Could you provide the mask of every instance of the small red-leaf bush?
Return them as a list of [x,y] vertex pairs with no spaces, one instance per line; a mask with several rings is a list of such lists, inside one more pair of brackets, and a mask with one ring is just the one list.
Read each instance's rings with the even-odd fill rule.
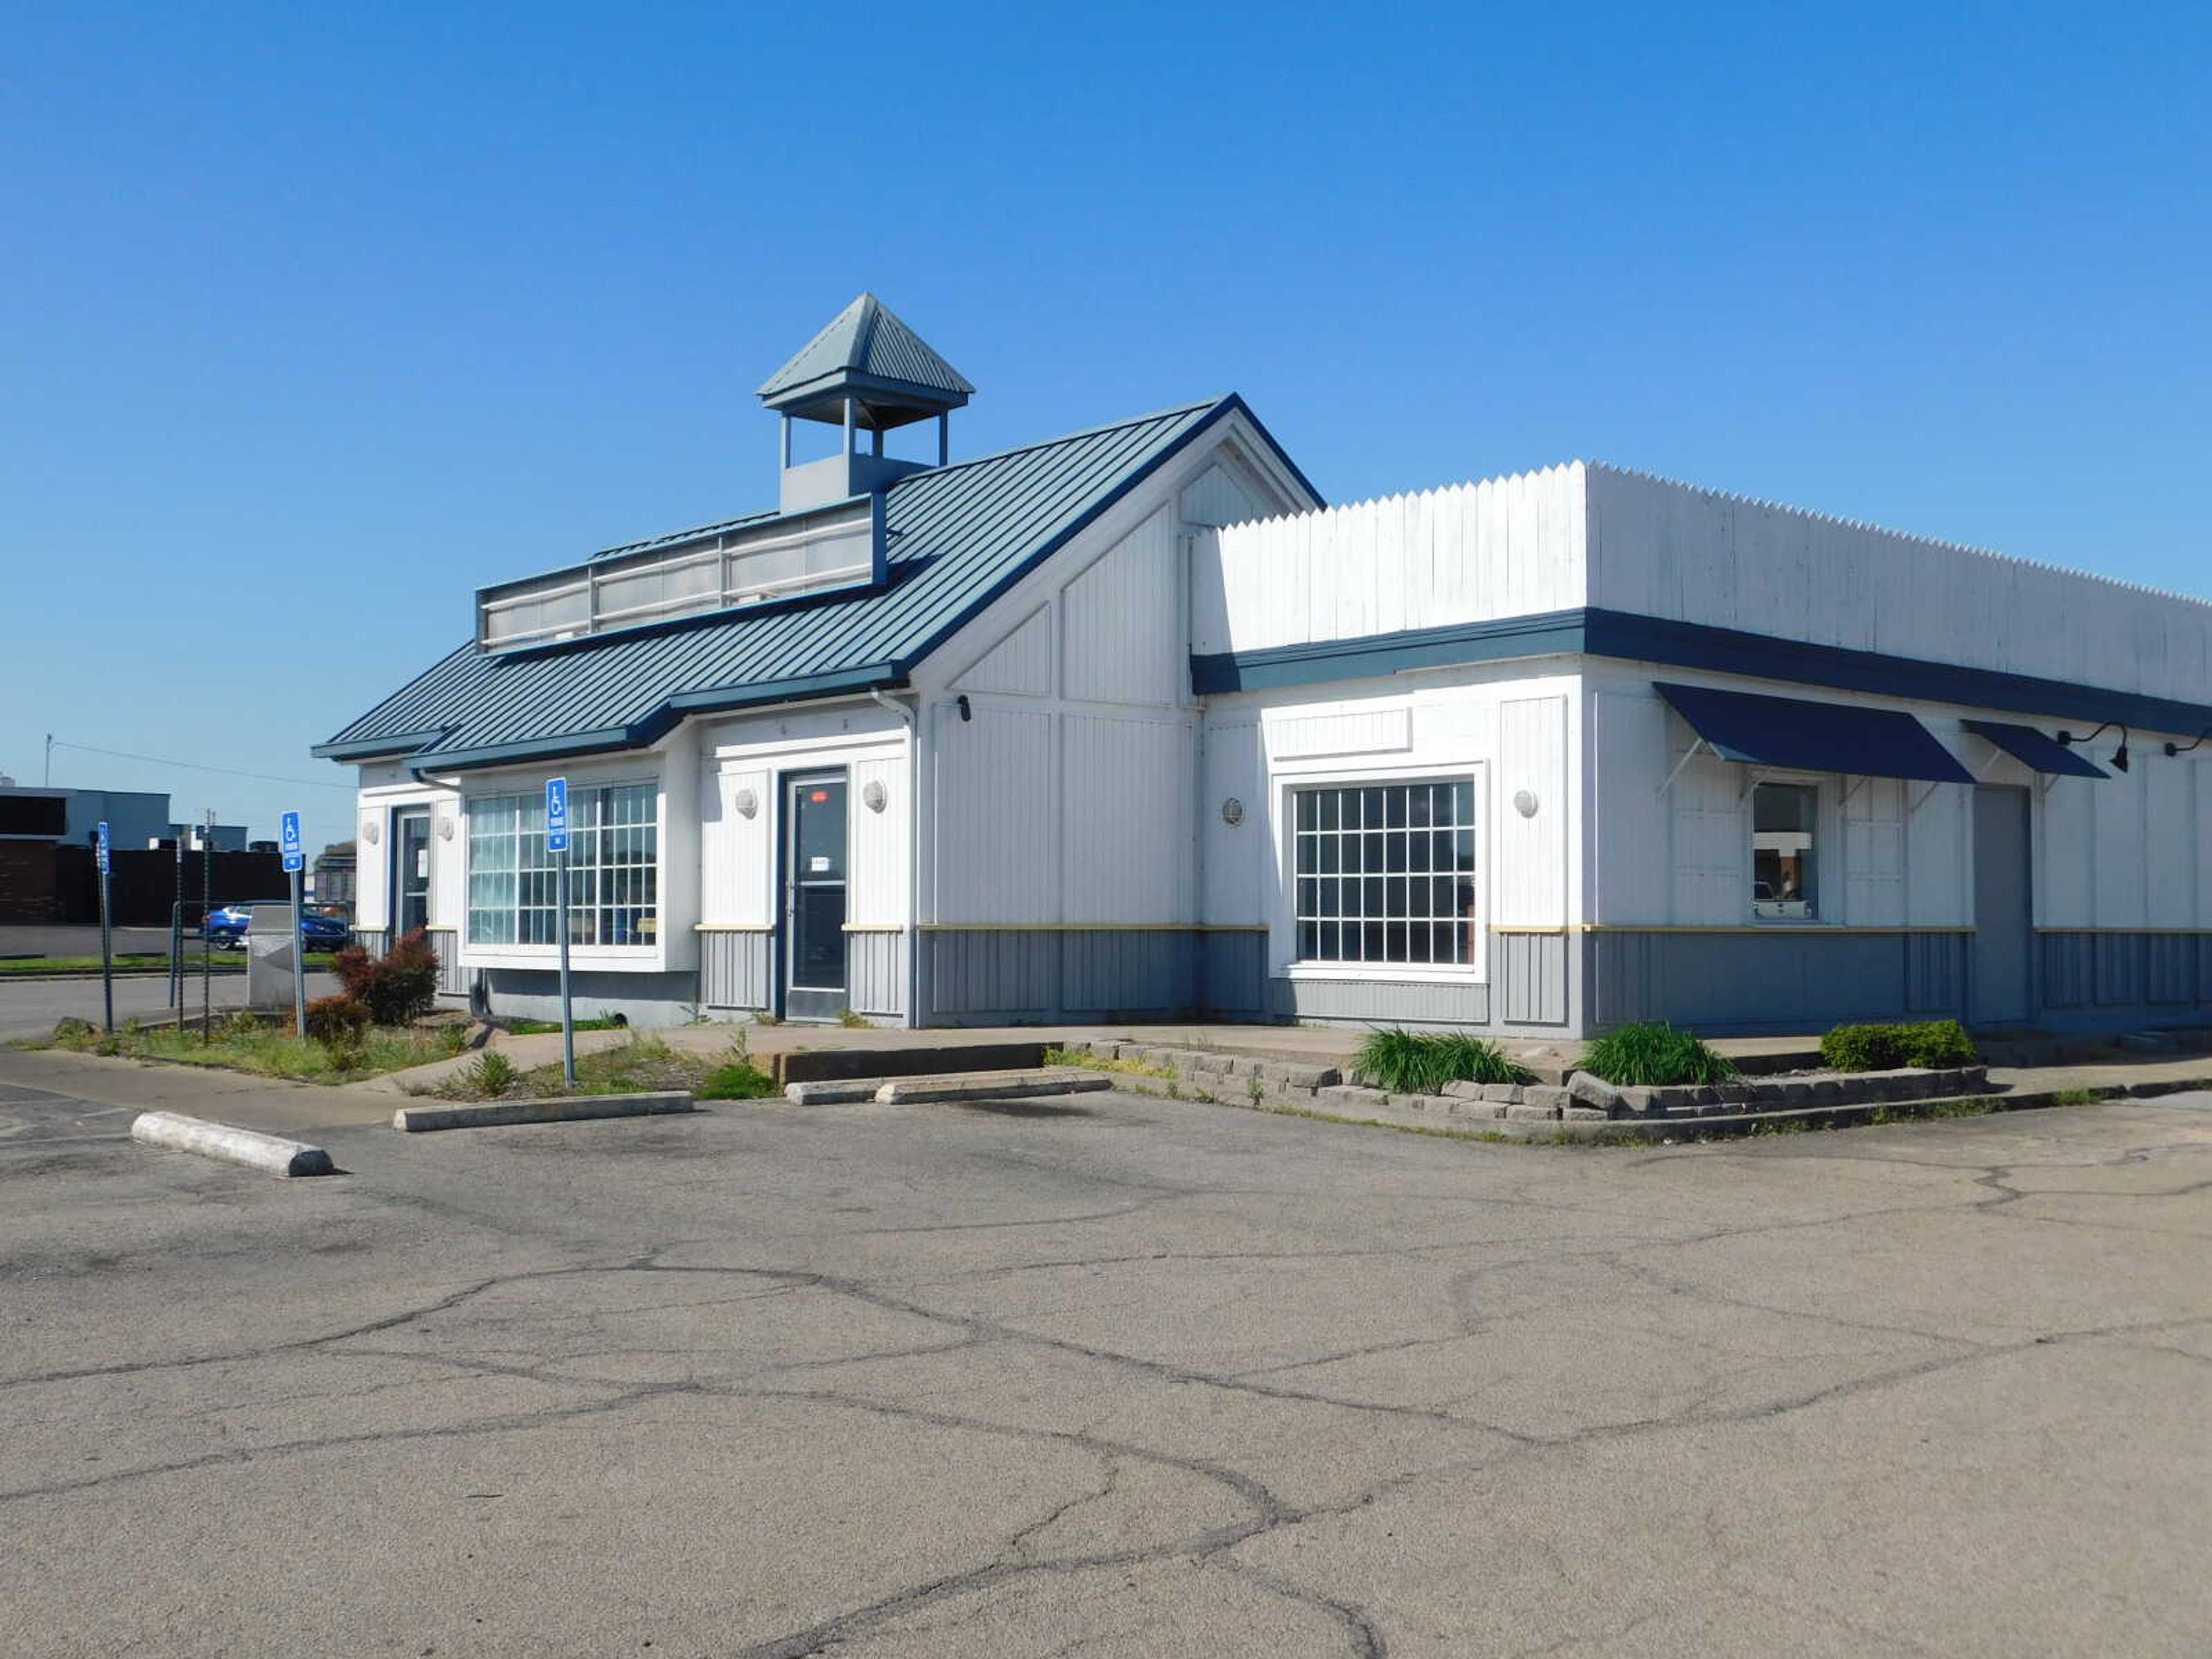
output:
[[316,1000],[307,1006],[307,1036],[330,1047],[343,1047],[360,1042],[374,1021],[369,1006],[349,993],[341,993]]
[[359,945],[349,945],[337,953],[331,966],[348,995],[365,1006],[375,1024],[389,1026],[406,1024],[433,1009],[437,988],[439,961],[422,929],[401,936],[381,957],[373,957]]

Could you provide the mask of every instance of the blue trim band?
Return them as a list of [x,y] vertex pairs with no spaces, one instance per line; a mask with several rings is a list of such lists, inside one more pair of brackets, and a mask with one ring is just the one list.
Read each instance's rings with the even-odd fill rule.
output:
[[1565,653],[1718,672],[1753,678],[2036,715],[2066,715],[2088,723],[2109,720],[2148,732],[2192,733],[2212,723],[2212,707],[2112,689],[1820,644],[1590,607],[1474,623],[1192,658],[1193,686],[1200,695],[1265,690],[1382,677],[1413,670]]

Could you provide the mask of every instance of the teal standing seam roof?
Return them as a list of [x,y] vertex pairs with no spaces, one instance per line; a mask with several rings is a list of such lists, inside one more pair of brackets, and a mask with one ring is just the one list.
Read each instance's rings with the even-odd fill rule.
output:
[[[638,746],[654,741],[685,715],[902,684],[914,665],[1201,432],[1245,405],[1233,395],[907,476],[887,493],[888,580],[883,587],[536,647],[489,652],[466,642],[313,751],[341,761],[404,754],[426,771]],[[626,546],[675,545],[726,526],[718,525]]]
[[769,399],[829,376],[854,372],[964,397],[976,389],[872,293],[863,293],[758,389],[757,396]]

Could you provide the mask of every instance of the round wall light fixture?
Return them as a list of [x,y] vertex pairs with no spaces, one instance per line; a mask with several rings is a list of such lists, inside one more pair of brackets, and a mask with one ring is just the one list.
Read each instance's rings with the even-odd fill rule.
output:
[[361,826],[362,837],[371,845],[376,845],[380,839],[380,825],[374,817],[363,817]]
[[1243,802],[1237,797],[1229,797],[1222,803],[1221,814],[1224,823],[1233,827],[1241,823],[1244,817],[1245,809]]
[[1511,800],[1516,811],[1525,818],[1532,818],[1538,811],[1540,804],[1537,796],[1531,791],[1524,788],[1516,792]]
[[879,813],[884,810],[888,798],[886,787],[880,781],[872,780],[864,786],[862,798],[864,804],[869,810]]
[[758,808],[758,799],[755,792],[750,787],[740,789],[734,798],[733,805],[739,814],[749,820],[757,815]]
[[452,815],[441,816],[438,821],[437,833],[441,840],[450,842],[453,840],[456,834],[456,820]]

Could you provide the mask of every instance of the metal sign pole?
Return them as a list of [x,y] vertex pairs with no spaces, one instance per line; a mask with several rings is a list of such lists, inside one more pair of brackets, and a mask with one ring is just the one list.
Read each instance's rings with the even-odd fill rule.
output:
[[303,913],[305,858],[299,812],[289,811],[281,815],[280,847],[284,867],[290,876],[295,1017],[295,1035],[306,1037],[305,961]]
[[174,860],[174,894],[172,916],[168,1006],[176,1011],[181,1026],[183,1014],[182,991],[183,969],[181,958],[183,935],[181,918],[185,896],[185,839],[183,826],[179,824],[173,840]]
[[110,887],[111,857],[109,825],[104,821],[97,825],[97,858],[99,878],[104,1012],[103,1031],[112,1033],[114,1028],[111,900]]
[[205,825],[203,834],[203,915],[202,925],[203,1035],[204,1047],[212,1043],[211,994],[211,948],[207,920],[212,908],[212,872],[214,811],[210,809],[205,815]]
[[546,848],[556,865],[556,925],[564,1081],[570,1089],[576,1087],[570,957],[570,908],[569,824],[567,779],[552,777],[546,782]]
[[559,974],[564,1083],[573,1090],[577,1082],[574,1053],[569,934],[570,878],[569,855],[565,849],[557,854],[557,920],[559,953]]

